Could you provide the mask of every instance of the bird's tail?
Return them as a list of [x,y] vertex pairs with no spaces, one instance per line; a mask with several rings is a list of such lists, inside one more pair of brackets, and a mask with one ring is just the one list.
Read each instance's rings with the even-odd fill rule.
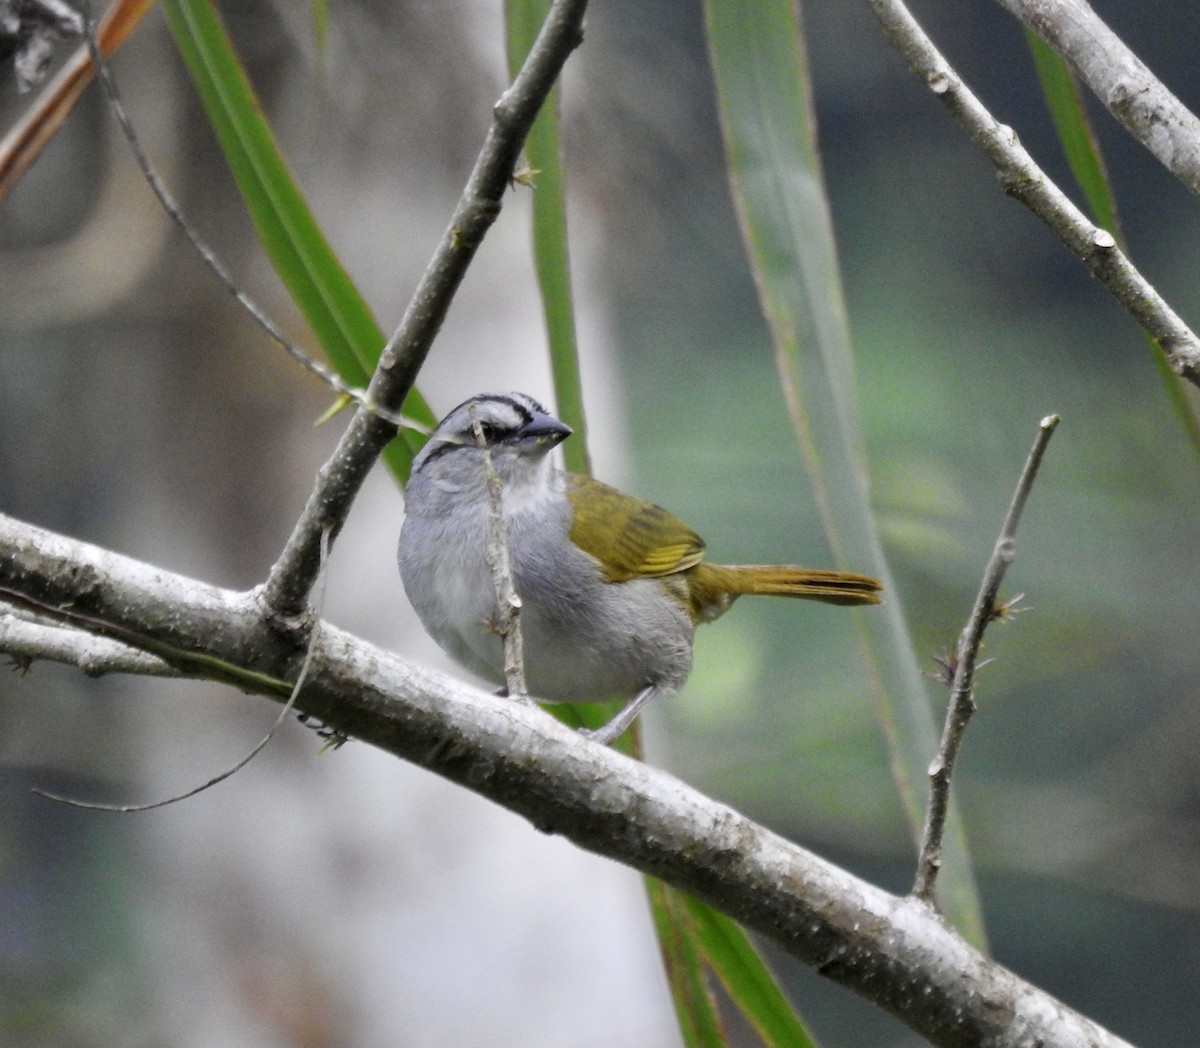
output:
[[773,595],[807,599],[842,605],[882,604],[880,581],[865,575],[834,570],[813,569],[786,565],[720,565],[703,562],[692,572],[690,591],[694,617],[698,620],[709,620],[721,614],[736,597],[743,595]]
[[836,604],[853,605],[882,603],[880,581],[865,575],[834,570],[812,569],[786,565],[713,565],[721,570],[731,591],[747,595],[776,595],[817,600]]

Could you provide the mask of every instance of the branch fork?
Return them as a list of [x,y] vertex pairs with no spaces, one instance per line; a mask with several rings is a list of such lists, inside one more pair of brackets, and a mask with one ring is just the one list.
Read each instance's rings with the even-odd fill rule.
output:
[[[572,51],[582,40],[582,23],[587,0],[555,0],[520,71],[493,108],[492,125],[447,228],[408,305],[401,322],[383,350],[367,391],[368,400],[388,411],[397,412],[414,383],[480,242],[498,215],[530,127]],[[261,604],[274,616],[286,619],[302,609],[316,577],[320,533],[327,526],[335,537],[366,477],[384,446],[396,435],[395,425],[360,408],[322,471],[289,539],[260,593]]]

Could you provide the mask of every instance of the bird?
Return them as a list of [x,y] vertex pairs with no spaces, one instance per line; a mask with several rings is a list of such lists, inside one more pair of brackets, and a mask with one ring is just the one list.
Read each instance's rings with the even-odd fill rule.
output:
[[397,556],[404,590],[426,631],[451,658],[483,679],[503,686],[505,658],[496,585],[488,557],[489,536],[495,533],[488,471],[499,485],[512,582],[520,601],[519,620],[528,693],[545,702],[624,701],[622,709],[605,726],[581,733],[606,746],[624,733],[651,699],[678,693],[692,670],[694,627],[717,619],[742,595],[774,595],[803,598],[841,605],[881,604],[881,583],[867,575],[786,565],[722,565],[705,560],[705,543],[695,531],[668,510],[587,476],[559,469],[550,453],[573,432],[530,395],[516,393],[475,395],[447,413],[414,459],[405,491],[405,511]]

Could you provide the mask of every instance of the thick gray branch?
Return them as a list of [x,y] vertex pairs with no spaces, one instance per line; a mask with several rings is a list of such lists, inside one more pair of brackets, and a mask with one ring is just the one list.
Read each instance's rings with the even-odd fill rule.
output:
[[1200,120],[1168,89],[1083,0],[997,0],[1002,5],[1064,57],[1114,117],[1166,167],[1195,194],[1200,195]]
[[1012,129],[997,122],[951,67],[900,0],[868,0],[893,46],[958,120],[995,166],[1005,189],[1042,219],[1162,348],[1174,370],[1200,387],[1200,340],[1121,251],[1110,233],[1089,220],[1038,166],[1019,141]]
[[[822,973],[865,996],[938,1045],[1109,1048],[1125,1043],[969,947],[925,902],[890,895],[787,841],[670,776],[582,738],[534,706],[505,701],[399,658],[321,622],[307,681],[295,705],[330,726],[453,780],[523,816],[543,832],[562,834],[580,846],[653,875],[718,907]],[[142,636],[148,648],[191,675],[223,679],[282,701],[305,656],[304,631],[283,635],[260,613],[256,594],[226,591],[0,516],[0,588],[79,622],[84,618],[122,636]]]
[[[572,50],[582,41],[582,22],[587,0],[555,0],[520,72],[493,108],[493,120],[484,144],[446,230],[396,330],[384,349],[368,389],[369,401],[397,413],[412,386],[480,242],[497,217],[527,133]],[[395,426],[376,414],[360,408],[317,480],[316,486],[263,590],[264,603],[276,614],[287,618],[302,610],[318,570],[320,536],[325,527],[337,531],[348,515],[350,505],[382,449],[396,434]]]

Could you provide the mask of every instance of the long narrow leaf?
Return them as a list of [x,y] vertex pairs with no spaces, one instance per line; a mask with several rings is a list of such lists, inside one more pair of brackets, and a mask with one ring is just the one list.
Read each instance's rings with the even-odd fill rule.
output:
[[[534,259],[548,339],[557,410],[576,433],[563,447],[566,464],[571,471],[590,473],[590,466],[569,268],[565,184],[559,139],[557,109],[561,89],[556,85],[533,125],[524,147],[528,171],[524,180],[531,191]],[[508,68],[512,76],[521,67],[550,8],[549,0],[505,0]],[[613,703],[558,704],[548,708],[565,723],[573,727],[598,728],[612,718],[619,706]],[[637,746],[627,737],[618,745],[630,752],[637,752]]]
[[[558,112],[561,89],[556,86],[530,130],[524,149],[528,167],[527,182],[532,192],[533,243],[535,268],[542,297],[558,412],[575,432],[576,438],[563,446],[566,464],[573,472],[590,473],[572,295],[567,230],[565,179],[561,157]],[[549,0],[506,0],[507,48],[510,75],[515,75],[526,57],[550,7]]]
[[[895,588],[874,526],[855,397],[852,355],[829,213],[817,150],[802,32],[794,0],[759,0],[751,5],[705,0],[706,26],[735,203],[798,443],[804,455],[829,542],[839,563],[876,575],[885,582],[887,602],[883,608],[854,613],[868,663],[868,676],[889,744],[893,773],[916,836],[922,827],[927,767],[937,744],[929,697],[913,652],[900,594]],[[977,945],[984,944],[983,922],[961,823],[953,812],[947,830],[941,889],[943,907],[962,932]]]
[[1078,82],[1066,62],[1035,34],[1026,29],[1026,40],[1032,54],[1043,93],[1073,175],[1084,194],[1095,220],[1116,236],[1120,234],[1114,195],[1091,123],[1087,116]]
[[[386,338],[321,230],[285,163],[229,38],[210,0],[164,0],[164,10],[171,30],[268,256],[334,367],[344,380],[355,386],[365,386]],[[404,430],[402,440],[391,443],[384,456],[400,481],[406,480],[412,455],[423,441],[418,434]],[[436,420],[415,390],[404,404],[405,414],[429,426]]]
[[692,919],[692,927],[705,957],[730,997],[754,1028],[767,1048],[813,1048],[815,1042],[798,1017],[746,932],[733,920],[690,896],[680,895]]
[[[532,129],[524,147],[533,194],[533,234],[535,265],[543,302],[558,407],[565,420],[583,437],[584,413],[571,292],[564,178],[556,110],[561,92],[556,88]],[[727,919],[694,900],[689,901],[696,917],[690,917],[677,892],[660,882],[648,878],[648,893],[684,1041],[695,1048],[726,1045],[725,1033],[700,960],[699,926],[710,928]],[[776,984],[744,934],[736,965],[723,969],[734,955],[731,950],[714,950],[707,959],[724,985],[740,989],[730,996],[742,1007],[744,1002],[782,1001]],[[506,0],[509,71],[517,69],[529,50],[549,8],[548,0]],[[563,705],[554,709],[567,723],[597,726],[613,715],[612,706],[590,704],[585,707]],[[568,468],[590,473],[584,438],[566,444]],[[788,1008],[788,1020],[774,1016],[776,1026],[804,1029]],[[753,1026],[772,1025],[764,1016],[746,1014]],[[640,752],[637,742],[626,738],[618,745]],[[809,1040],[768,1043],[807,1045]]]
[[699,940],[688,910],[686,897],[655,878],[647,877],[646,884],[662,955],[682,1037],[687,1048],[727,1048],[729,1044],[716,1000],[706,979]]

